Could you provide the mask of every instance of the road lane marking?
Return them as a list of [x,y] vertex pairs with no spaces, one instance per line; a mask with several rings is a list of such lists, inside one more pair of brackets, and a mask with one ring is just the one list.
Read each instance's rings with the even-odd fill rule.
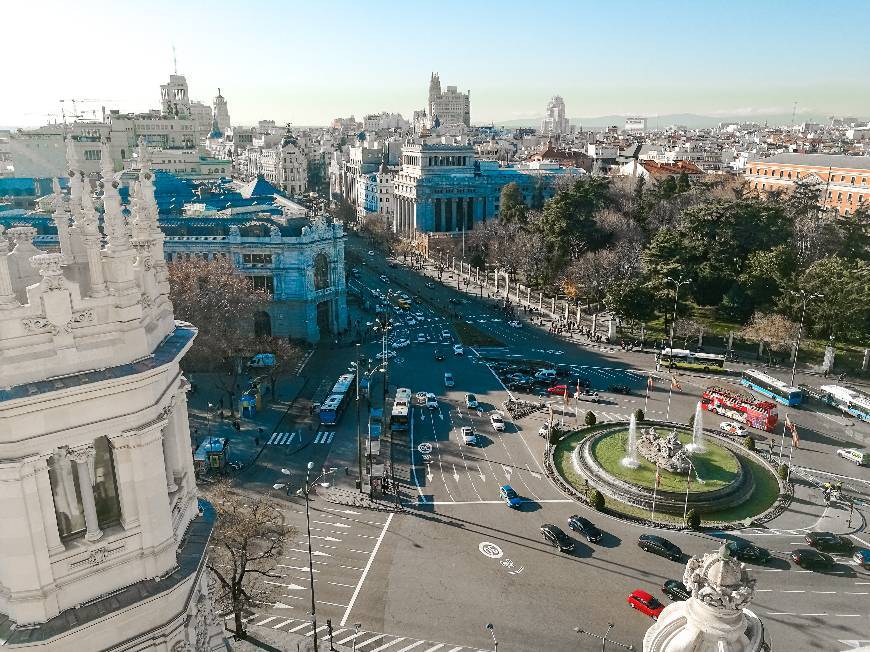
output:
[[388,516],[381,533],[375,545],[364,570],[361,576],[351,599],[348,605],[341,622],[338,624],[342,627],[346,625],[350,613],[355,603],[377,553],[386,534],[388,528],[395,514],[391,512]]
[[295,632],[304,628],[307,627],[311,626],[311,624],[306,622],[302,624],[288,630],[288,632]]
[[[413,480],[418,492],[418,500],[423,499],[423,493],[418,479],[415,458],[414,433],[414,424],[415,420],[412,417],[410,425],[410,437],[411,459],[411,468]],[[429,481],[431,484],[431,479]]]
[[368,644],[376,641],[385,637],[387,635],[385,634],[380,634],[358,644],[361,648]]
[[421,645],[426,642],[421,640],[416,642],[401,649],[394,652],[407,652],[412,649]]
[[338,644],[343,644],[356,638],[364,635],[368,632],[358,632],[348,637],[338,641],[335,642]]
[[400,637],[368,652],[380,652],[385,649],[401,642],[402,641],[406,640],[406,637]]
[[277,619],[276,615],[271,617],[269,617],[258,623],[256,623],[256,626],[260,626],[265,625],[265,624]]
[[445,646],[443,645],[445,644],[438,644],[432,647],[431,647],[424,651],[425,652],[434,652],[439,649]]

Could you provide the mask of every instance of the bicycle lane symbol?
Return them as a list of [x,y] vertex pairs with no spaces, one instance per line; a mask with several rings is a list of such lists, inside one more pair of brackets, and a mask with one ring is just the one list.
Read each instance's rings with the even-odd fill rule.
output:
[[509,574],[517,575],[523,572],[525,566],[518,566],[512,559],[504,558],[504,551],[497,545],[490,542],[481,542],[479,545],[479,551],[485,556],[492,559],[499,560],[499,564],[507,570]]

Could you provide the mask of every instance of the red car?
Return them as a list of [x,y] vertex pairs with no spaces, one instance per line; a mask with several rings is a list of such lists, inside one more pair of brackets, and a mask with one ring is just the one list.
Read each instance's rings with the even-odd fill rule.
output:
[[655,619],[657,618],[664,608],[664,605],[651,595],[645,591],[641,590],[635,590],[628,596],[627,601],[630,606]]
[[564,396],[567,390],[567,385],[557,385],[546,389],[547,393],[553,395]]

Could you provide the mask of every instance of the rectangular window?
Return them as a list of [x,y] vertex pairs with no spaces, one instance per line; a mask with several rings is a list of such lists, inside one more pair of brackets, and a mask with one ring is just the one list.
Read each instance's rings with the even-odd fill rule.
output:
[[253,289],[258,290],[265,290],[270,293],[274,293],[273,276],[266,276],[260,275],[258,276],[248,276],[247,278],[251,281]]

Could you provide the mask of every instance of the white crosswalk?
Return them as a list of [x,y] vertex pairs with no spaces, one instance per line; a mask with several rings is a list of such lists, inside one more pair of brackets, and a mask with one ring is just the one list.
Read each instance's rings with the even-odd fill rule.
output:
[[292,444],[299,439],[298,432],[277,432],[272,434],[267,443],[267,445],[288,445]]
[[327,444],[331,443],[335,435],[335,431],[319,431],[316,435],[314,439],[314,444]]

